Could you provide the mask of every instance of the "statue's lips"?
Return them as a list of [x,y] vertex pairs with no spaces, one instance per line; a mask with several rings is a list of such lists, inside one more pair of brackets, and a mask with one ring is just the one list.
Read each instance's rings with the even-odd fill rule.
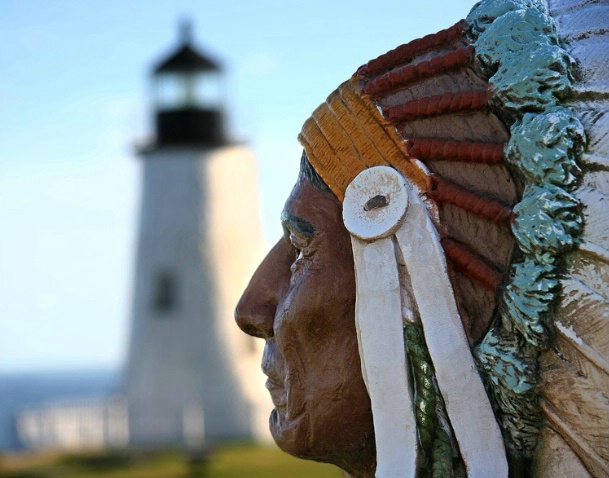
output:
[[278,384],[272,379],[269,377],[265,384],[266,388],[268,389],[271,396],[272,401],[276,408],[281,409],[285,408],[287,404],[287,395],[284,387]]
[[273,403],[278,410],[287,408],[287,398],[288,394],[285,385],[285,372],[282,373],[283,369],[276,347],[275,339],[272,338],[266,341],[265,347],[262,359],[261,367],[262,371],[268,378],[265,385],[269,391]]

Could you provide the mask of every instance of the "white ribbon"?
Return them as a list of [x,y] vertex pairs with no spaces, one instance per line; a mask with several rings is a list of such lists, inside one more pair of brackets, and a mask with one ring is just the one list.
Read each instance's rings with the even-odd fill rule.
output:
[[403,336],[402,301],[396,247],[403,256],[410,279],[409,289],[422,322],[426,343],[435,369],[438,386],[443,398],[451,425],[470,478],[504,478],[508,476],[508,467],[501,433],[473,359],[457,308],[438,234],[418,193],[396,170],[383,165],[365,170],[352,181],[346,191],[343,207],[343,221],[351,234],[357,286],[356,322],[363,376],[371,399],[377,448],[377,478],[416,478],[417,436],[413,402]]

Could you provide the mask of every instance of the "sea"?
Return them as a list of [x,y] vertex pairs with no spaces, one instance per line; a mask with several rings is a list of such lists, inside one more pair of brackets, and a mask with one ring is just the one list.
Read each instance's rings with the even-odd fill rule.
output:
[[76,370],[13,372],[0,372],[0,450],[10,452],[19,451],[23,448],[17,435],[15,417],[18,411],[32,407],[76,399],[82,399],[101,398],[118,392],[120,384],[120,369],[91,369],[89,370]]

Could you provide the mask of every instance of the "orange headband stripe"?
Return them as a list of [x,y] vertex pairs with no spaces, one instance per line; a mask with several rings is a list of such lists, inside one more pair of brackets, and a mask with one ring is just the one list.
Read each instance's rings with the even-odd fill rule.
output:
[[333,147],[336,159],[347,166],[350,162],[361,163],[356,166],[365,168],[366,164],[361,160],[361,156],[358,152],[348,132],[343,127],[341,123],[342,118],[334,115],[330,109],[326,108],[317,108],[314,112],[312,116],[322,134]]
[[[382,156],[388,164],[413,181],[421,190],[426,190],[429,183],[429,179],[427,173],[413,161],[408,153],[404,140],[390,121],[383,117],[376,105],[367,96],[360,96],[353,87],[353,81],[349,83],[343,83],[339,89],[343,97],[348,100],[348,106],[359,107],[358,116],[365,118],[365,124],[370,134],[370,140],[379,147]],[[380,165],[379,162],[368,166]]]
[[380,112],[372,102],[358,93],[352,81],[347,81],[328,97],[327,101],[315,110],[311,118],[306,121],[299,138],[305,149],[312,165],[336,196],[342,201],[347,186],[360,172],[372,166],[389,164],[410,178],[422,189],[426,189],[429,180],[425,172],[414,163],[409,160],[404,143],[393,125],[383,118]]
[[299,140],[307,152],[310,162],[324,181],[337,196],[342,201],[346,187],[341,192],[336,190],[334,184],[338,181],[342,182],[341,178],[345,178],[350,176],[350,171],[347,166],[340,161],[337,161],[333,146],[328,141],[313,118],[309,118],[305,124],[305,127],[299,136]]
[[387,165],[382,153],[378,148],[362,124],[344,102],[340,96],[337,90],[328,97],[327,104],[330,110],[340,121],[344,126],[345,130],[351,132],[350,138],[356,150],[357,150],[368,167],[372,164]]

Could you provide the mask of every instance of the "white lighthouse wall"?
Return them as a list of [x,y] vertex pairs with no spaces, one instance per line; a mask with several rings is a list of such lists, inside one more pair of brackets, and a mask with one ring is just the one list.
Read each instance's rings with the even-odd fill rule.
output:
[[[230,146],[206,151],[199,149],[164,149],[148,153],[143,159],[144,172],[133,308],[132,332],[125,384],[129,407],[130,437],[133,444],[150,444],[200,440],[203,427],[206,439],[261,437],[266,426],[261,423],[268,421],[268,407],[259,365],[260,348],[238,330],[233,319],[234,306],[261,255],[262,239],[259,218],[255,160],[245,146]],[[159,284],[163,280],[171,282],[174,293],[164,311],[158,308]]]
[[229,357],[232,368],[240,379],[245,395],[252,404],[251,426],[254,438],[270,440],[269,421],[272,405],[268,392],[264,386],[266,379],[261,370],[261,360],[264,342],[245,334],[237,327],[234,318],[235,307],[248,282],[267,251],[261,226],[256,162],[251,152],[243,147],[235,146],[214,151],[205,162],[208,177],[213,178],[209,185],[210,195],[213,199],[209,209],[209,223],[211,227],[209,234],[210,253],[215,266],[217,283],[221,285],[218,289],[218,314],[227,319],[220,322],[221,332],[231,350]]

